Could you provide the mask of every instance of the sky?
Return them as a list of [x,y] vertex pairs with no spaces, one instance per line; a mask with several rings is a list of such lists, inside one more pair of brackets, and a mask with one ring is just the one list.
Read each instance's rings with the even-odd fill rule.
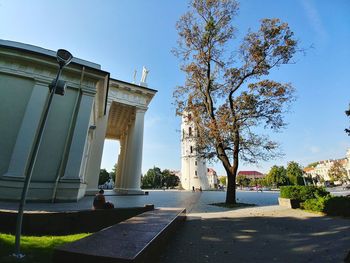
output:
[[[111,73],[111,77],[129,82],[133,81],[134,70],[138,71],[137,80],[141,77],[142,65],[150,70],[147,80],[149,88],[158,90],[146,113],[145,119],[142,173],[155,166],[165,169],[181,170],[180,141],[180,118],[175,115],[172,94],[175,87],[184,83],[185,75],[179,70],[180,62],[170,51],[176,46],[178,37],[175,25],[181,16],[187,11],[188,1],[156,0],[74,0],[49,1],[45,0],[0,0],[0,39],[15,41],[34,45],[52,50],[63,48],[68,50],[76,57],[100,64],[102,69]],[[295,63],[281,67],[270,75],[272,79],[283,82],[289,82],[295,87],[297,99],[286,119],[289,125],[279,134],[269,133],[272,138],[278,141],[284,154],[283,158],[261,163],[257,166],[241,163],[239,170],[256,170],[267,173],[272,165],[284,165],[293,160],[304,166],[312,162],[329,159],[345,158],[346,151],[350,146],[350,137],[345,134],[344,129],[350,125],[349,120],[344,113],[350,102],[350,89],[349,85],[350,69],[350,0],[286,0],[282,1],[268,0],[245,0],[240,2],[240,9],[238,15],[233,21],[238,30],[235,41],[240,42],[249,29],[254,30],[258,28],[261,18],[278,18],[288,23],[299,43],[299,47],[306,49],[306,54],[298,54],[295,58]],[[119,149],[118,142],[106,141],[101,167],[110,171],[117,160]],[[220,163],[209,163],[220,175],[224,175],[224,171]]]

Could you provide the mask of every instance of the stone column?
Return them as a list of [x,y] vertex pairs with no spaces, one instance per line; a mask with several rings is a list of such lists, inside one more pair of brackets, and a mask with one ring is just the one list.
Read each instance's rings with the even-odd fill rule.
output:
[[89,127],[90,117],[94,98],[94,94],[86,93],[82,93],[81,97],[73,135],[70,147],[64,176],[61,178],[64,180],[75,180],[80,181],[80,171],[83,158],[85,144],[88,131]]
[[30,155],[34,142],[39,124],[43,111],[48,93],[48,83],[40,82],[37,81],[33,89],[24,114],[20,129],[19,129],[15,145],[12,154],[8,170],[4,175],[10,177],[24,177],[28,163]]
[[115,188],[118,189],[122,188],[122,176],[124,169],[124,164],[126,152],[126,141],[127,137],[124,135],[123,135],[120,140],[120,151],[118,159],[117,166],[116,177]]
[[146,110],[137,108],[135,115],[135,120],[128,131],[127,154],[126,162],[127,168],[123,175],[123,182],[125,181],[125,184],[123,183],[123,188],[127,189],[129,193],[130,192],[135,191],[140,191],[141,170],[142,164],[143,135],[144,125],[144,115]]
[[100,169],[103,151],[106,132],[108,124],[108,120],[111,104],[107,104],[106,115],[102,115],[101,117],[98,117],[95,124],[96,128],[94,133],[94,137],[92,142],[89,160],[87,166],[86,174],[87,188],[87,194],[95,194],[98,189],[98,180]]

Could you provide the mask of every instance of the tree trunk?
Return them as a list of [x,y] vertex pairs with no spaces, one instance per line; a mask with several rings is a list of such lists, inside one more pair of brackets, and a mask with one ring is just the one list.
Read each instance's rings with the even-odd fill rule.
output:
[[235,178],[235,174],[229,171],[226,171],[227,175],[227,179],[228,181],[227,186],[226,199],[225,203],[228,204],[236,204],[236,189]]
[[239,142],[240,144],[239,137],[239,131],[240,130],[236,129],[234,135],[234,141],[233,162],[233,166],[226,170],[228,182],[227,188],[226,199],[226,204],[236,204],[236,177],[238,169],[239,163]]

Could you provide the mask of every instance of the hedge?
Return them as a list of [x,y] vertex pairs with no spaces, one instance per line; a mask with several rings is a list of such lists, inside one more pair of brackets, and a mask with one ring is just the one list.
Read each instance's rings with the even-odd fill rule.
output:
[[298,200],[302,202],[304,202],[307,200],[316,198],[320,197],[324,197],[330,194],[326,191],[324,187],[306,186],[282,186],[280,189],[280,195],[282,198],[286,198]]
[[332,196],[322,187],[320,188],[312,186],[285,186],[281,187],[280,196],[283,198],[295,199],[301,202],[301,208],[312,211],[322,212],[328,215],[335,216],[341,216],[350,217],[350,196]]
[[325,203],[324,212],[329,215],[339,216],[343,216],[350,217],[350,197],[348,196],[333,196],[325,200]]

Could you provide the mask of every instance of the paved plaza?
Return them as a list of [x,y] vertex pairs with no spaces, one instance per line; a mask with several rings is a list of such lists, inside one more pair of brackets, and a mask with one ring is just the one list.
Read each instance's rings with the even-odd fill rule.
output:
[[[105,190],[106,201],[113,202],[116,207],[128,207],[143,206],[146,204],[153,204],[157,207],[183,207],[187,209],[187,212],[198,212],[221,211],[226,209],[208,205],[212,203],[222,202],[225,200],[226,192],[222,191],[210,191],[198,192],[170,190],[153,190],[149,191],[149,195],[142,195],[126,196],[114,195],[112,190]],[[63,203],[27,203],[24,210],[63,211],[69,211],[91,209],[94,196],[86,196],[77,202]],[[277,192],[251,192],[237,191],[237,197],[239,202],[250,203],[261,205],[277,205],[279,193]],[[8,202],[0,201],[0,209],[14,210],[18,209],[18,202]]]
[[[117,207],[141,206],[152,203],[157,207],[186,207],[188,218],[183,227],[179,228],[175,234],[168,242],[165,248],[160,251],[159,263],[171,262],[213,262],[217,263],[224,262],[327,262],[343,262],[346,255],[350,250],[350,219],[329,217],[303,211],[282,208],[277,205],[278,192],[250,192],[238,191],[237,196],[240,202],[258,204],[254,207],[242,208],[232,210],[210,205],[212,203],[223,202],[226,193],[211,191],[206,192],[174,191],[167,190],[165,191],[150,191],[148,196],[116,196],[107,191],[107,200],[115,203]],[[91,208],[93,196],[84,198],[76,203],[47,204],[39,203],[30,203],[26,205],[26,210],[44,210],[49,211],[72,210],[79,210]],[[0,209],[17,209],[17,203],[0,202]]]

